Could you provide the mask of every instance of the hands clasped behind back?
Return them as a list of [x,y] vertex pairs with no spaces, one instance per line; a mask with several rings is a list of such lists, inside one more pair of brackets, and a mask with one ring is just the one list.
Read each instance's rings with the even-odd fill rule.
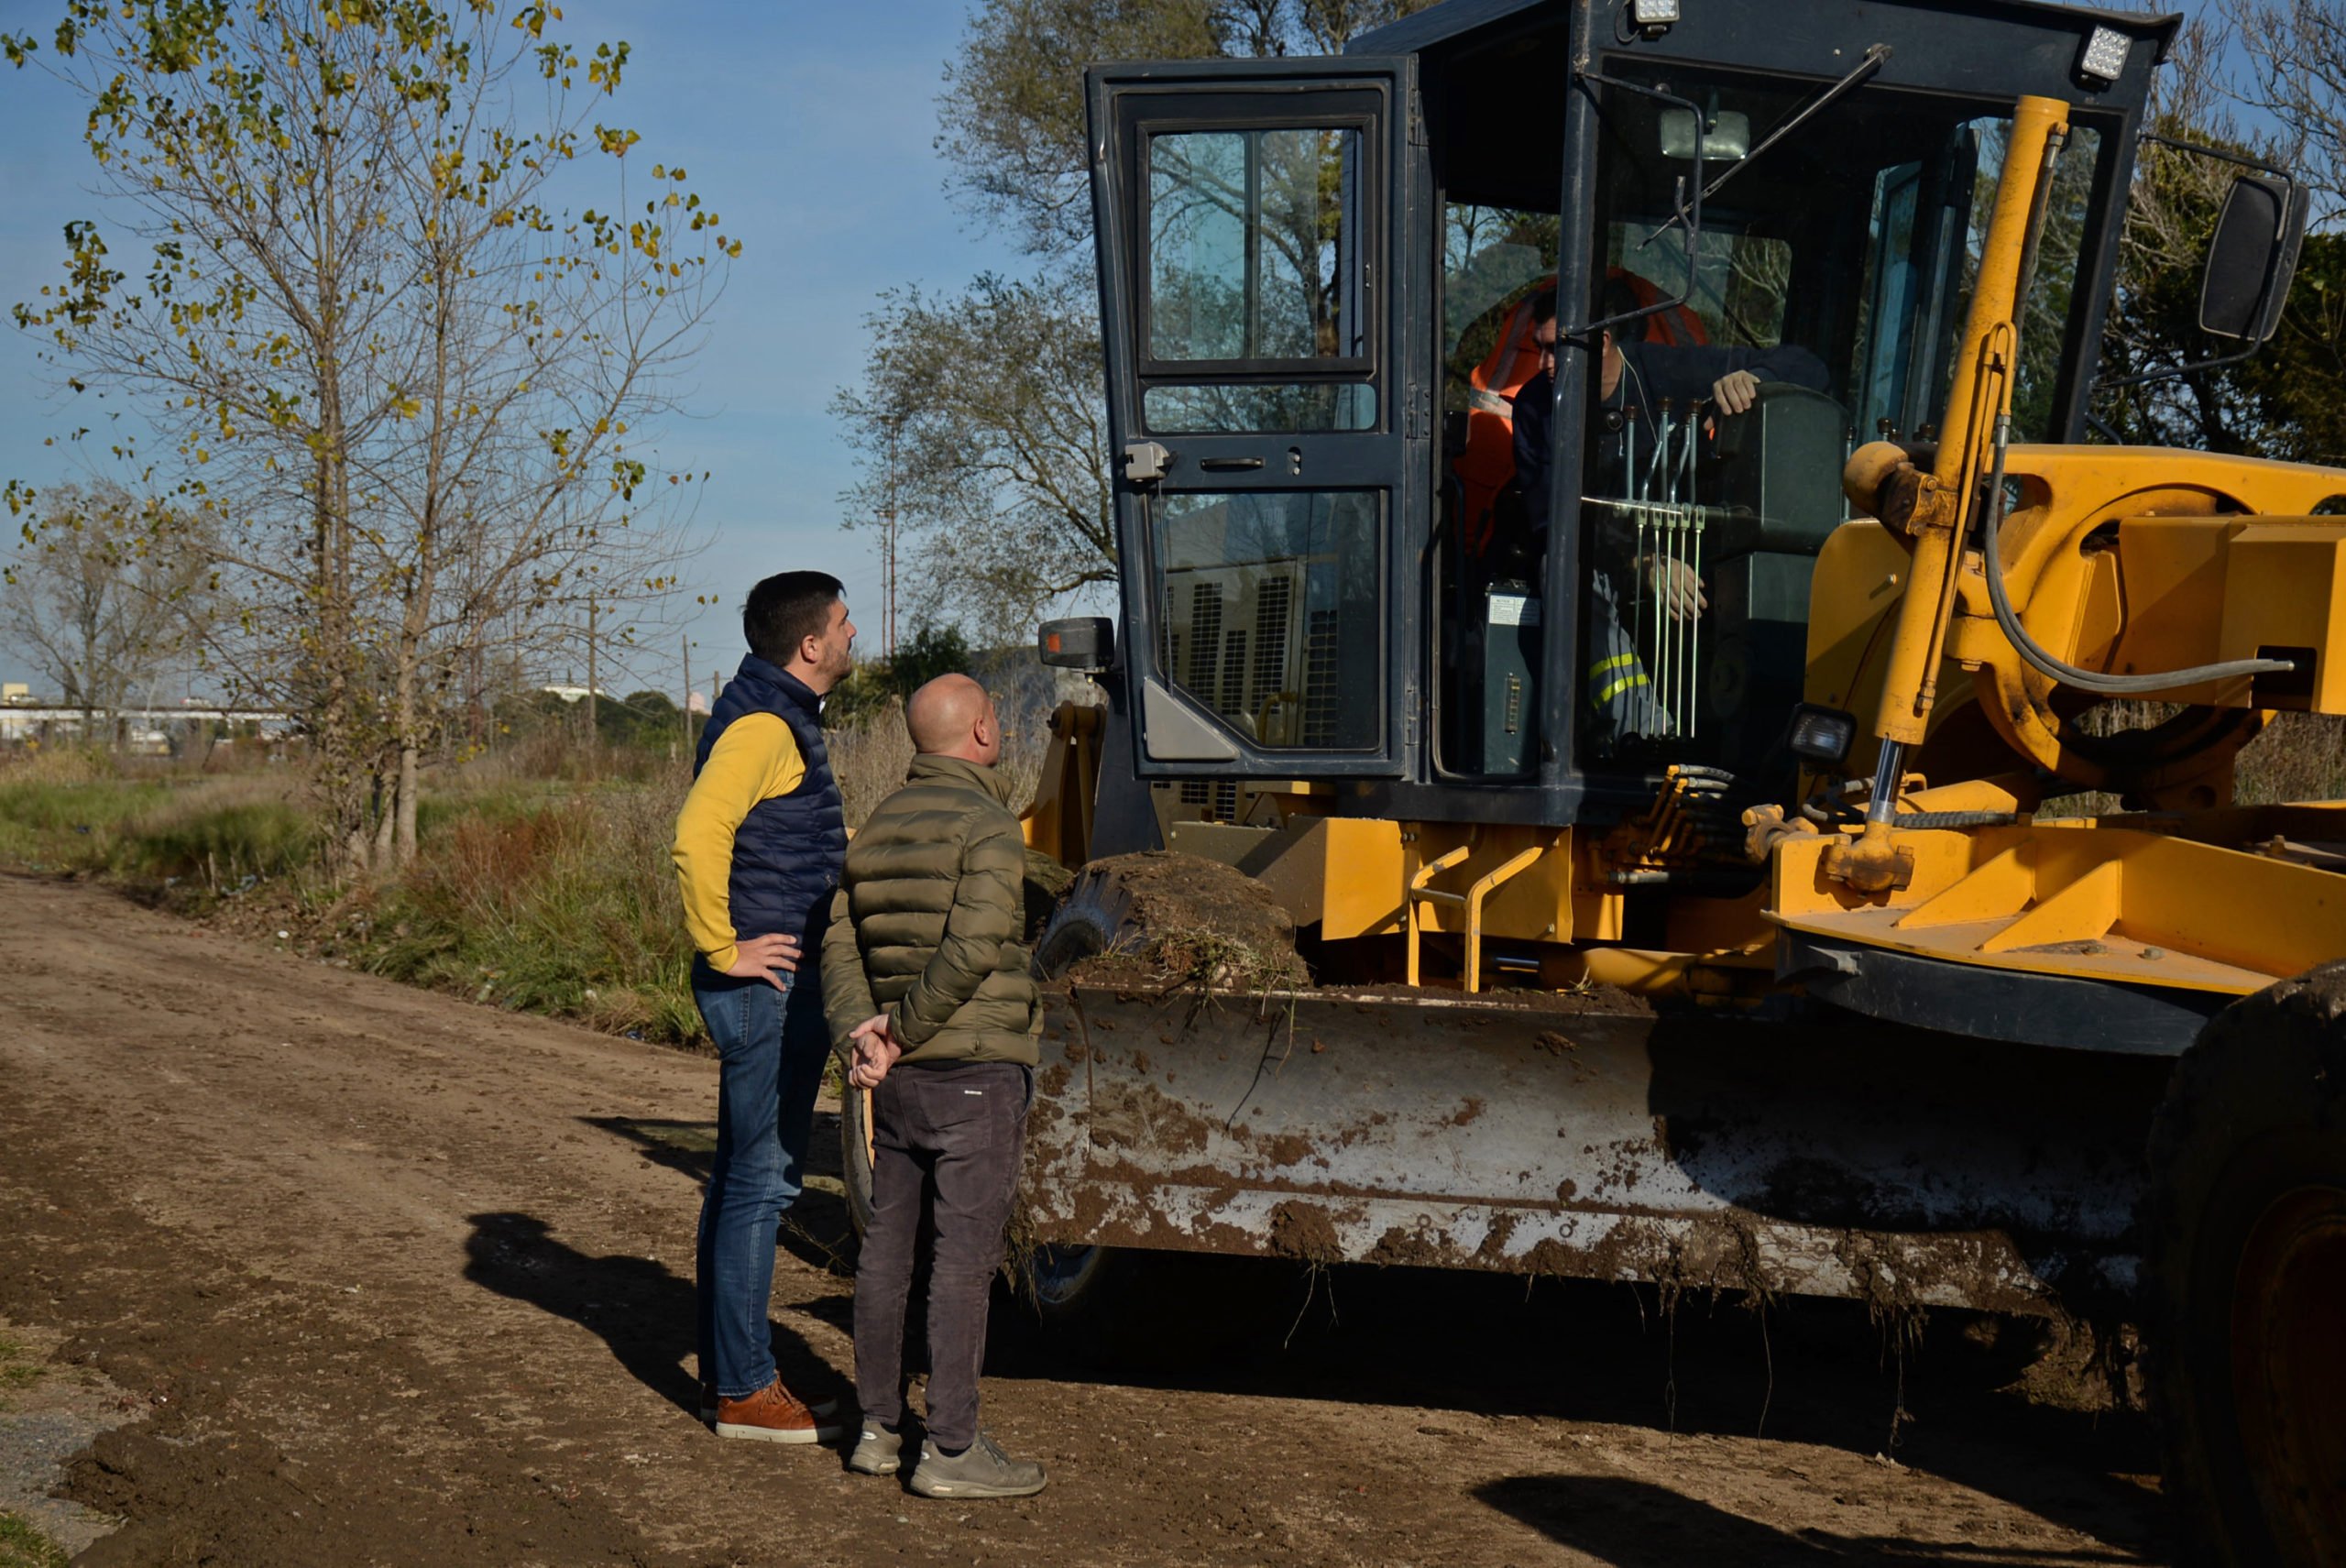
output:
[[852,1028],[849,1036],[850,1056],[847,1077],[850,1086],[862,1091],[876,1087],[903,1054],[903,1045],[894,1036],[888,1014],[882,1012]]

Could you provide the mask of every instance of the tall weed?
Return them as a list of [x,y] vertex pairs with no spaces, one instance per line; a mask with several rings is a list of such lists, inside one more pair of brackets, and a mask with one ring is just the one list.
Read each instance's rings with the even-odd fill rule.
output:
[[[401,873],[336,894],[314,879],[323,842],[304,773],[295,766],[226,773],[76,751],[49,751],[0,764],[0,861],[47,871],[107,873],[223,910],[257,902],[237,896],[264,884],[293,891],[240,916],[247,923],[301,925],[303,949],[393,978],[652,1040],[694,1044],[706,1038],[690,994],[691,949],[669,851],[676,816],[690,784],[690,759],[647,749],[591,759],[553,743],[509,748],[433,773],[418,810],[418,857]],[[832,731],[828,743],[851,828],[903,782],[913,755],[897,704],[861,723]],[[1021,806],[1031,795],[1047,740],[1047,715],[1006,707],[1003,768]]]
[[648,1039],[691,1043],[702,1036],[688,988],[691,953],[668,851],[679,794],[647,786],[614,787],[519,805],[488,796],[476,801],[422,842],[417,861],[403,877],[378,891],[360,955],[365,966],[392,978],[459,992],[481,1002],[565,1017]]

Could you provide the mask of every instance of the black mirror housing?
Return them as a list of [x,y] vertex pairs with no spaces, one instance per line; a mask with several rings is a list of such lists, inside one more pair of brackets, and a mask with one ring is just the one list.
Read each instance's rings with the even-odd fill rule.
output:
[[1038,657],[1044,665],[1099,674],[1113,668],[1114,652],[1114,631],[1113,622],[1105,617],[1082,617],[1050,620],[1040,624],[1037,636]]
[[2208,251],[2198,316],[2201,330],[2213,336],[2262,345],[2277,328],[2296,268],[2308,219],[2308,189],[2286,177],[2245,173],[2234,178]]

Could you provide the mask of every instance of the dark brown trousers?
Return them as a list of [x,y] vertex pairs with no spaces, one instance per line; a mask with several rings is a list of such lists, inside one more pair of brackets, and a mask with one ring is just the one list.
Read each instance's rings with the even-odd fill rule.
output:
[[864,1419],[897,1427],[903,1420],[904,1344],[908,1299],[919,1254],[927,1261],[926,1337],[930,1369],[926,1399],[927,1436],[940,1447],[958,1450],[973,1442],[979,1429],[979,1379],[984,1351],[992,1279],[1003,1258],[1006,1229],[1019,1178],[1025,1121],[1032,1098],[1032,1069],[1011,1062],[897,1065],[873,1091],[872,1214],[860,1251],[854,1311],[857,1390]]

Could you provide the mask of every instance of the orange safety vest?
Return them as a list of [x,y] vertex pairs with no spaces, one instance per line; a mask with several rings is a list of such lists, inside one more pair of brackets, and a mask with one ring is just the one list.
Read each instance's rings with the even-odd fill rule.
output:
[[[1552,275],[1525,286],[1507,308],[1506,321],[1486,357],[1469,375],[1466,446],[1453,466],[1463,491],[1463,533],[1470,554],[1479,560],[1491,544],[1496,499],[1515,476],[1512,400],[1538,372],[1540,359],[1531,302],[1540,291],[1555,286]],[[1695,313],[1683,304],[1643,319],[1643,341],[1684,346],[1708,344],[1707,331]],[[1642,309],[1669,297],[1650,280],[1622,268],[1608,269],[1608,280],[1625,281]]]

